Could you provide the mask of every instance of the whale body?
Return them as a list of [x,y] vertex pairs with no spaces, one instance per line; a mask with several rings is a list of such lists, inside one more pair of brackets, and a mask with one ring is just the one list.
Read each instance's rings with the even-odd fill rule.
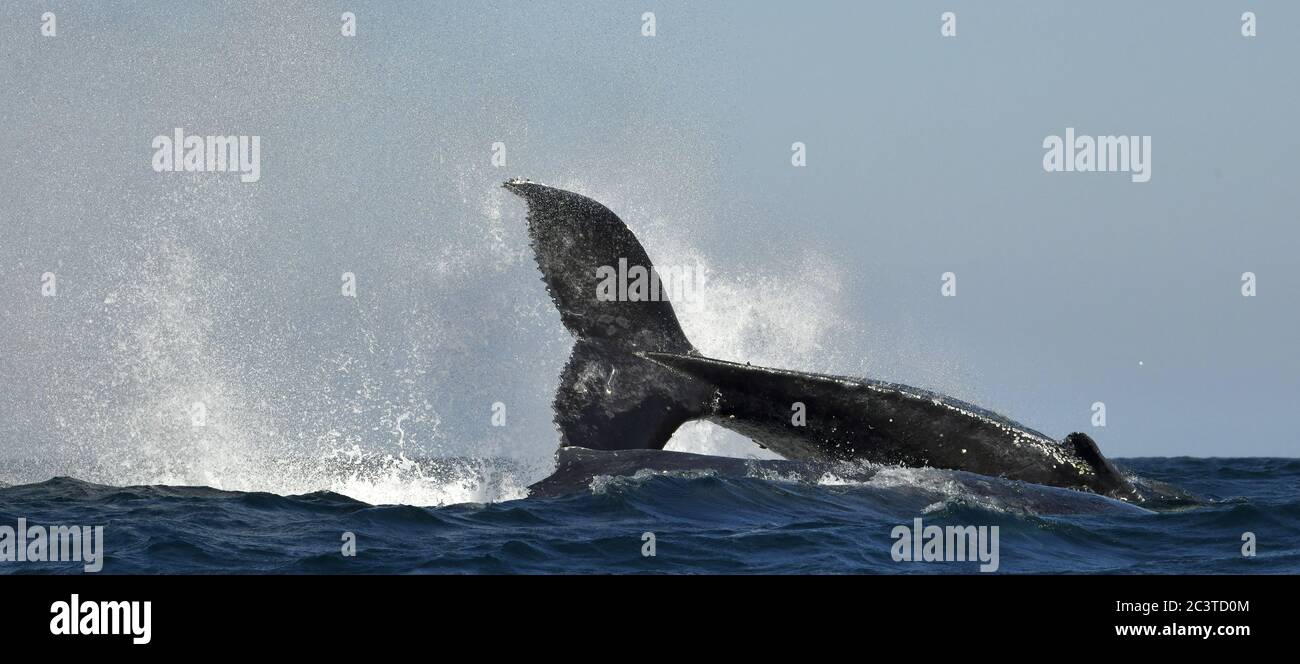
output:
[[790,460],[831,462],[857,460],[881,464],[947,469],[1090,492],[1139,504],[1153,498],[1153,485],[1133,481],[1105,457],[1087,434],[1071,433],[1061,441],[983,408],[928,390],[890,382],[761,367],[702,356],[687,339],[666,296],[643,298],[609,297],[607,278],[615,268],[620,276],[641,267],[640,275],[654,274],[654,267],[638,239],[619,217],[603,205],[580,194],[524,180],[511,180],[503,186],[526,200],[528,230],[534,254],[545,285],[575,343],[552,404],[562,446],[606,450],[660,450],[681,424],[699,418],[733,430]]

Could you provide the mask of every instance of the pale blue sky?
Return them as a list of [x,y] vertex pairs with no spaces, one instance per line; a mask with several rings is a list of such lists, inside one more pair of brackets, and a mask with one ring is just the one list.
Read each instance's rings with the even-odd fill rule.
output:
[[[358,440],[366,447],[413,445],[421,452],[547,456],[555,443],[548,405],[569,345],[528,257],[520,204],[496,186],[516,175],[582,190],[621,213],[660,263],[700,259],[741,298],[779,301],[780,319],[734,344],[703,316],[683,312],[683,324],[730,359],[880,377],[950,392],[1057,436],[1087,430],[1109,455],[1295,455],[1300,444],[1290,417],[1300,399],[1297,250],[1300,5],[1286,2],[900,2],[287,3],[6,3],[0,10],[0,108],[2,260],[0,445],[22,456],[56,448],[83,461],[134,429],[169,437],[168,408],[207,393],[241,439]],[[149,141],[173,130],[262,136],[262,182],[241,186],[233,176],[154,174]],[[1081,133],[1152,135],[1153,178],[1141,185],[1120,174],[1045,174],[1041,141],[1069,126]],[[512,408],[507,431],[486,428],[488,404],[500,400]],[[62,291],[57,303],[39,298],[38,275],[57,271]],[[359,273],[361,298],[344,300],[336,289],[342,270]],[[1258,12],[1259,37],[1240,36],[1242,10]],[[958,37],[940,38],[940,12],[957,12]],[[339,12],[358,14],[358,36],[339,35]],[[940,274],[958,274],[958,297],[939,297]],[[58,37],[39,36],[39,15],[57,13]],[[1241,297],[1240,274],[1257,273],[1259,297]],[[1092,402],[1106,402],[1108,427],[1089,426]],[[808,145],[808,167],[790,166],[791,142]],[[642,11],[655,11],[658,36],[640,36]],[[494,141],[507,143],[508,167],[489,164]]]

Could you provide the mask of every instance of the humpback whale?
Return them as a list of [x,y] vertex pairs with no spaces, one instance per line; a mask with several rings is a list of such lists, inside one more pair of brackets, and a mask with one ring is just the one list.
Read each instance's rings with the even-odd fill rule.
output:
[[[602,450],[661,450],[680,424],[704,419],[741,434],[787,459],[813,462],[859,460],[880,464],[947,469],[1090,492],[1133,503],[1146,501],[1150,485],[1137,483],[1116,468],[1085,433],[1071,433],[1061,441],[983,408],[932,391],[895,383],[763,367],[704,357],[687,339],[667,298],[637,300],[597,297],[602,275],[622,261],[650,272],[655,269],[643,247],[625,223],[604,205],[580,194],[516,178],[503,186],[526,201],[528,234],[542,280],[575,342],[552,404],[562,446]],[[796,403],[803,404],[803,422],[791,417]]]
[[[746,459],[661,450],[620,450],[600,451],[577,447],[560,447],[556,454],[556,469],[551,475],[529,486],[529,498],[556,498],[590,490],[602,479],[607,487],[639,482],[662,476],[690,479],[707,477],[737,480],[748,478],[780,481],[788,486],[819,485],[828,480],[834,483],[875,484],[870,491],[878,496],[888,496],[891,503],[909,506],[917,511],[955,497],[1004,510],[1033,513],[1038,515],[1147,513],[1150,506],[1115,500],[1089,492],[1013,482],[967,472],[932,469],[904,469],[899,467],[819,460]],[[914,474],[902,476],[897,471],[907,471]],[[895,480],[899,477],[908,477],[903,483]]]

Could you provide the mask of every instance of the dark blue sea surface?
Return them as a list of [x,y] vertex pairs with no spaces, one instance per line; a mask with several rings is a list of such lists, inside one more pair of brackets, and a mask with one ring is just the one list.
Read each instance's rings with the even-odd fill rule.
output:
[[[436,507],[370,505],[329,491],[291,496],[172,486],[111,487],[64,478],[0,489],[0,526],[15,526],[21,516],[30,524],[105,525],[105,574],[199,573],[975,573],[978,562],[896,562],[891,557],[891,530],[921,517],[925,525],[998,525],[1001,573],[1104,573],[1141,574],[1300,573],[1300,458],[1143,458],[1118,461],[1137,475],[1178,485],[1206,499],[1200,507],[1154,512],[1093,496],[935,470],[887,469],[863,481],[720,475],[715,473],[645,473],[630,477],[600,477],[579,492],[564,496]],[[0,562],[0,573],[81,573],[81,563]],[[357,556],[341,555],[343,532],[356,534]],[[1258,554],[1242,556],[1242,535],[1254,532]],[[654,533],[655,556],[643,556],[643,533]]]

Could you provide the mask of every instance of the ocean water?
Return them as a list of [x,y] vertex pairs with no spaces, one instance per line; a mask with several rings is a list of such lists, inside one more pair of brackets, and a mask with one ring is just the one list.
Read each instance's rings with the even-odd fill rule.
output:
[[[0,523],[105,525],[105,573],[386,573],[764,573],[787,574],[854,573],[921,574],[976,573],[978,562],[896,562],[890,556],[891,530],[921,517],[926,525],[984,525],[1000,527],[1000,573],[1208,574],[1300,573],[1300,458],[1136,458],[1118,460],[1128,471],[1185,488],[1205,500],[1198,506],[1156,512],[1085,494],[932,469],[872,468],[857,474],[824,472],[815,477],[764,471],[757,461],[753,472],[738,475],[709,471],[641,472],[628,476],[596,476],[575,491],[549,497],[525,497],[508,464],[479,464],[469,473],[424,474],[421,481],[454,483],[446,505],[371,504],[329,490],[297,495],[221,490],[198,486],[109,486],[60,477],[37,483],[0,487]],[[1,563],[0,573],[78,573],[80,563]],[[354,533],[358,552],[351,558],[341,554],[343,532]],[[1242,556],[1242,535],[1255,534],[1256,556]],[[643,534],[654,533],[655,556],[643,556]]]

